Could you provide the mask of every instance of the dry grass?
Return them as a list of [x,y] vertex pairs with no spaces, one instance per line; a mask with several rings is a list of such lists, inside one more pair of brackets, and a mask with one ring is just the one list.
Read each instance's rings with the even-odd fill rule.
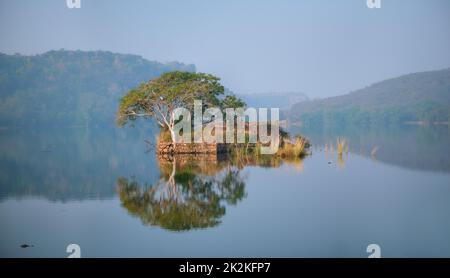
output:
[[374,157],[375,157],[379,148],[378,146],[374,146],[371,151],[371,156]]
[[345,148],[348,153],[348,145],[346,139],[342,138],[338,137],[340,138],[337,138],[337,151],[339,155],[342,155],[344,151]]
[[283,157],[300,157],[306,154],[306,150],[308,143],[308,142],[305,138],[301,137],[297,137],[294,143],[287,141],[285,141],[283,146],[279,149],[278,154]]

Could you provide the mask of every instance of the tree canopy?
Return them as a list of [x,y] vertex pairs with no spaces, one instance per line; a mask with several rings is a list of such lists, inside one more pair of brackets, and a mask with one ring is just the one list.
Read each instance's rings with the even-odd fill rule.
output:
[[173,130],[175,123],[173,112],[176,108],[185,108],[192,111],[194,106],[194,100],[201,100],[204,108],[213,107],[220,107],[220,109],[241,107],[245,105],[244,102],[233,95],[224,95],[224,88],[220,83],[220,78],[204,73],[199,73],[176,71],[163,74],[159,77],[142,84],[128,92],[120,101],[119,110],[117,116],[117,121],[119,125],[123,125],[140,117],[149,118],[154,118],[160,127],[170,130],[173,138]]

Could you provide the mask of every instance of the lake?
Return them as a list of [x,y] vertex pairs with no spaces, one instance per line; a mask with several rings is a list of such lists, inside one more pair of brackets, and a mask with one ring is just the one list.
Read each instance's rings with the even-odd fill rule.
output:
[[[290,161],[264,158],[252,159],[213,157],[179,157],[168,159],[157,157],[153,146],[145,140],[155,141],[155,129],[109,128],[23,129],[0,129],[0,257],[67,257],[66,248],[71,242],[81,246],[81,257],[367,257],[366,247],[370,244],[379,244],[382,257],[450,257],[450,129],[446,127],[401,126],[401,127],[368,128],[296,129],[312,141],[311,154],[302,159]],[[349,143],[348,152],[339,157],[336,151],[336,139],[344,136]],[[31,246],[22,249],[23,243]]]

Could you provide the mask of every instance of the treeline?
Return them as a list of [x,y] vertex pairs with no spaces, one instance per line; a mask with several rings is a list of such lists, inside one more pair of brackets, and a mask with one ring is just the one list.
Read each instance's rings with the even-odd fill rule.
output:
[[159,76],[165,72],[176,70],[185,71],[195,71],[195,66],[176,62],[164,64],[146,60],[139,56],[119,54],[101,51],[71,51],[59,50],[33,56],[12,55],[0,54],[0,126],[16,126],[41,125],[45,126],[90,125],[113,125],[119,99],[126,91],[140,83]]
[[360,125],[381,125],[411,122],[442,123],[448,123],[450,114],[450,69],[411,74],[377,83],[363,89],[345,95],[317,100],[298,103],[289,111],[288,116],[292,122],[306,126],[315,126],[343,124]]

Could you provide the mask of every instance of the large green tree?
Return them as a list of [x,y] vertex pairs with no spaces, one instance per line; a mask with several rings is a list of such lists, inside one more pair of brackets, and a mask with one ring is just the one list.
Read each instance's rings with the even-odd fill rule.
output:
[[175,137],[174,128],[176,121],[173,111],[177,108],[185,108],[193,111],[194,100],[201,100],[205,109],[209,107],[215,107],[226,108],[236,106],[242,106],[244,103],[232,95],[224,96],[224,87],[219,83],[220,79],[210,74],[175,71],[166,73],[157,78],[142,84],[128,92],[125,96],[121,98],[117,119],[119,125],[123,125],[140,117],[149,118],[154,118],[161,128],[169,130],[172,138],[172,142],[175,142]]

